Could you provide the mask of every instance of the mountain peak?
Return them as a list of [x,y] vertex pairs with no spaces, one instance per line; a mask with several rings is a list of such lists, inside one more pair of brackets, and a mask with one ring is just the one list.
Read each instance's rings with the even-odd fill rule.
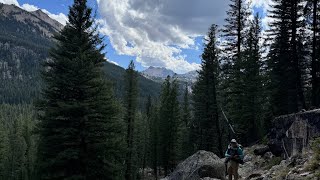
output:
[[167,69],[163,67],[158,67],[150,66],[149,68],[143,71],[142,72],[142,73],[144,76],[154,80],[163,80],[168,76],[174,77],[172,76],[174,76],[179,80],[186,82],[195,82],[198,76],[198,72],[196,71],[191,71],[184,74],[178,74],[171,70]]
[[0,3],[0,16],[6,18],[15,20],[15,21],[27,24],[32,24],[38,28],[45,36],[50,37],[54,34],[53,33],[52,31],[47,29],[51,29],[56,32],[61,30],[63,27],[63,25],[56,21],[57,20],[52,19],[45,13],[41,10],[40,9],[32,12],[29,12],[16,6],[17,5],[9,5]]
[[144,75],[152,77],[166,78],[168,76],[172,76],[176,74],[176,73],[171,70],[167,69],[163,67],[158,67],[150,66],[149,68],[141,72],[144,74]]

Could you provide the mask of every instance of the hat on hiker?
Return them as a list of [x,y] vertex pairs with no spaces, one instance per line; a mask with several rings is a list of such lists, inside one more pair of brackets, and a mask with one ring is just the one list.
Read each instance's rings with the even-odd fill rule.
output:
[[232,138],[231,143],[236,143],[237,145],[237,142],[234,138],[233,140]]

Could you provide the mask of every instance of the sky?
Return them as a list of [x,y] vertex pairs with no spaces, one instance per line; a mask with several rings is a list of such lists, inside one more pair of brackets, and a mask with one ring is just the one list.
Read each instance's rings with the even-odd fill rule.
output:
[[[137,70],[141,71],[151,66],[168,68],[178,73],[184,73],[199,69],[201,60],[200,58],[203,47],[203,40],[211,24],[216,24],[222,28],[228,7],[229,0],[88,0],[88,4],[97,14],[97,22],[101,25],[100,33],[105,36],[104,40],[107,45],[105,50],[107,60],[125,68],[126,68],[131,60],[134,60]],[[68,7],[73,4],[73,0],[0,0],[0,3],[13,4],[22,8],[28,11],[34,11],[40,8],[51,17],[65,25],[67,21]],[[270,19],[265,15],[271,0],[246,0],[251,2],[251,9],[254,13],[258,12],[262,17],[262,24],[265,29]]]

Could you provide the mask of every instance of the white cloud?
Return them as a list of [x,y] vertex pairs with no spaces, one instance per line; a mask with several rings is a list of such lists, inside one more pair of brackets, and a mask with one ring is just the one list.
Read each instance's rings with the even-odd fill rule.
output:
[[65,14],[61,13],[57,14],[53,14],[48,11],[45,9],[41,9],[43,12],[47,14],[50,18],[54,19],[64,25],[66,25],[67,21],[68,23],[68,18]]
[[23,9],[30,12],[38,10],[39,8],[33,5],[28,4],[24,4],[20,7]]
[[114,61],[108,60],[108,62],[109,62],[118,66],[120,65],[118,63]]
[[272,10],[272,5],[274,4],[273,0],[246,0],[251,3],[251,8],[255,7],[256,8],[262,8],[264,15],[262,19],[262,25],[264,30],[270,29],[269,28],[269,24],[274,20],[270,17],[268,17],[268,11]]
[[[35,11],[41,8],[38,7],[30,4],[26,4],[20,5],[17,0],[0,0],[0,3],[7,4],[12,4],[17,6],[25,10],[30,12]],[[66,23],[68,20],[67,16],[66,15],[62,13],[56,14],[51,13],[45,9],[40,9],[45,13],[51,18],[59,22],[64,25],[66,25]]]
[[[51,18],[59,22],[64,25],[66,25],[66,24],[68,20],[68,19],[66,15],[62,13],[56,14],[50,13],[49,11],[45,9],[40,9],[45,13]],[[24,4],[20,7],[23,9],[30,12],[35,11],[41,8],[38,7],[33,5],[28,4]]]
[[118,66],[120,65],[116,62],[109,59],[105,57],[105,59],[104,57],[105,61],[109,62]]
[[124,55],[135,56],[137,61],[145,67],[152,66],[162,66],[173,70],[178,73],[182,73],[200,68],[199,64],[187,62],[182,50],[183,48],[190,49],[196,49],[197,45],[194,39],[205,34],[212,23],[222,25],[229,1],[223,0],[203,0],[199,1],[187,0],[131,0],[119,0],[115,1],[109,0],[97,0],[101,16],[105,19],[105,23],[102,23],[103,27],[100,31],[109,37],[112,45],[119,55]]
[[267,12],[270,8],[270,4],[274,3],[271,1],[273,0],[249,0],[247,1],[251,2],[251,6],[254,7],[259,7],[263,9],[264,13],[268,13]]
[[0,0],[0,3],[6,4],[19,6],[19,4],[17,0]]

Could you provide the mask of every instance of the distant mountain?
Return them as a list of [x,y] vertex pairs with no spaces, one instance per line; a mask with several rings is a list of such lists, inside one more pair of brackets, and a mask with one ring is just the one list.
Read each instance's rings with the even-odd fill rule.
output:
[[151,77],[166,78],[167,76],[171,76],[175,75],[175,72],[172,71],[162,67],[156,67],[150,66],[149,68],[143,71],[142,70],[142,74],[146,76]]
[[[53,36],[54,33],[62,29],[64,27],[60,23],[52,19],[46,14],[40,10],[35,11],[31,12],[26,11],[14,5],[8,5],[0,3],[0,21],[5,24],[1,24],[1,33],[6,33],[10,35],[17,35],[17,37],[25,38],[24,34],[25,35],[29,36],[36,33],[38,37],[39,36],[45,37],[49,38]],[[11,25],[15,21],[16,26]],[[5,25],[10,25],[12,26],[2,27]],[[24,27],[23,29],[20,27]]]
[[[40,10],[29,12],[12,5],[5,5],[0,3],[0,103],[18,104],[21,103],[31,103],[36,98],[40,96],[41,82],[40,75],[41,63],[47,60],[49,50],[53,45],[52,36],[64,27]],[[125,69],[105,61],[104,67],[106,74],[106,78],[112,81],[114,85],[117,97],[121,98],[124,93],[124,77]],[[155,82],[142,76],[139,76],[140,108],[149,95],[156,98],[160,92],[161,84]]]
[[180,79],[182,81],[194,83],[197,79],[198,77],[198,72],[196,71],[190,71],[190,72],[183,74],[179,74],[177,75],[178,79]]
[[171,70],[167,69],[163,67],[154,67],[152,66],[147,69],[141,72],[142,74],[143,75],[148,78],[158,82],[162,82],[167,76],[176,77],[179,81],[193,83],[195,82],[198,76],[198,72],[196,71],[191,71],[187,73],[183,74],[178,74]]

